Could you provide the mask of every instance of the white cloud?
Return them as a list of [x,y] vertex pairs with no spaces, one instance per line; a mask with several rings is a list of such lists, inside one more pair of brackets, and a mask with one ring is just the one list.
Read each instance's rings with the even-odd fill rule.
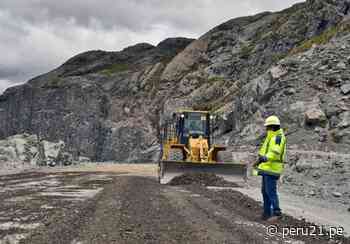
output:
[[84,51],[96,49],[109,50],[120,50],[128,46],[141,42],[148,42],[155,45],[166,38],[178,36],[196,38],[225,21],[235,17],[253,14],[267,10],[279,10],[301,0],[248,0],[244,1],[232,0],[195,0],[191,1],[183,0],[174,1],[154,0],[132,0],[128,1],[108,0],[95,1],[91,0],[74,0],[48,1],[28,0],[24,1],[16,0],[1,0],[0,5],[0,54],[0,71],[1,87],[7,86],[13,83],[23,82],[35,76],[53,69],[74,55]]
[[14,86],[21,84],[22,83],[13,83],[12,81],[6,80],[1,80],[0,78],[0,95],[8,88]]

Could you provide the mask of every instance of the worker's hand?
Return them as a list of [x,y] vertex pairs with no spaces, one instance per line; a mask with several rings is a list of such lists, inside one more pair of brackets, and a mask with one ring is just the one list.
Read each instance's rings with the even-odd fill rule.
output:
[[259,156],[258,162],[261,163],[269,161],[268,160],[266,156]]
[[257,168],[259,164],[258,160],[257,162],[254,162],[252,166],[252,168]]

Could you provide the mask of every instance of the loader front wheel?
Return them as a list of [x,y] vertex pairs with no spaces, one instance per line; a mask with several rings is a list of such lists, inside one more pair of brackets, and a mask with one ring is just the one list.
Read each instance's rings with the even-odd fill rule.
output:
[[222,163],[232,163],[233,161],[232,152],[224,151],[218,151],[217,154],[216,158],[217,162]]
[[171,161],[183,161],[183,153],[181,149],[172,149],[169,151],[169,155],[168,160]]

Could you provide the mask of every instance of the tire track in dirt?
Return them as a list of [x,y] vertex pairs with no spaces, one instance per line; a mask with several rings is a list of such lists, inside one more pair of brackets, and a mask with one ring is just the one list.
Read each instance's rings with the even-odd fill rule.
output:
[[[244,226],[234,225],[231,221],[238,220],[238,216],[233,216],[226,211],[220,209],[208,199],[198,194],[194,194],[190,192],[177,187],[178,188],[173,187],[163,190],[163,193],[169,200],[178,213],[184,218],[184,222],[189,224],[193,230],[197,233],[197,241],[194,243],[246,243],[257,244],[270,243],[263,240],[263,235],[257,235],[258,231],[254,230],[251,232]],[[254,227],[258,229],[258,226]]]
[[193,194],[180,187],[175,187],[160,185],[153,179],[141,177],[131,177],[127,176],[118,178],[113,185],[108,186],[102,194],[95,211],[90,217],[88,222],[81,228],[77,237],[72,243],[77,244],[104,243],[202,243],[228,243],[232,244],[245,243],[257,244],[266,243],[294,243],[289,240],[282,242],[277,238],[266,238],[264,225],[247,221],[215,204],[209,199],[197,194]]
[[77,237],[72,243],[164,243],[195,243],[197,237],[189,227],[185,225],[182,217],[178,215],[172,208],[167,199],[161,196],[160,187],[158,183],[152,179],[139,177],[119,177],[114,183],[106,188],[96,207],[95,212],[91,214],[89,220],[80,230]]
[[[328,242],[327,238],[313,239],[312,237],[295,239],[266,235],[266,228],[269,224],[258,219],[262,208],[260,204],[236,191],[219,191],[209,190],[202,186],[194,185],[184,187],[178,186],[159,185],[155,178],[135,176],[119,176],[115,175],[103,184],[104,189],[93,198],[83,202],[79,205],[72,205],[73,208],[63,208],[48,216],[44,223],[43,227],[33,232],[31,236],[21,242],[41,244],[46,243],[57,244],[61,243],[74,244],[102,244],[116,243],[120,244],[159,243],[227,244],[246,243],[252,244],[285,243],[347,243],[348,239],[344,239],[343,242]],[[303,224],[288,216],[287,221],[278,223],[279,226],[290,224]],[[91,182],[86,182],[87,186],[95,181],[91,181],[90,175],[72,178],[79,181],[89,177]]]

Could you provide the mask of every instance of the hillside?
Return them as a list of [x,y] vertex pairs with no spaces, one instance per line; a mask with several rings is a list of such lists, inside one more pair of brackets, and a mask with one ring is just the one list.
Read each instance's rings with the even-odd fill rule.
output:
[[211,110],[218,115],[217,137],[231,146],[254,145],[263,132],[262,121],[268,114],[278,114],[288,131],[289,144],[292,148],[303,149],[346,151],[350,148],[349,110],[350,74],[348,70],[350,63],[348,15],[350,4],[347,0],[309,0],[279,12],[266,12],[251,16],[233,19],[214,28],[196,40],[181,38],[170,38],[155,46],[144,43],[129,47],[119,52],[90,51],[75,56],[56,69],[33,79],[23,85],[7,89],[0,97],[0,139],[23,133],[36,134],[48,141],[64,141],[72,155],[85,156],[97,161],[121,161],[126,162],[155,161],[159,150],[158,137],[159,126],[173,110],[182,107]]

